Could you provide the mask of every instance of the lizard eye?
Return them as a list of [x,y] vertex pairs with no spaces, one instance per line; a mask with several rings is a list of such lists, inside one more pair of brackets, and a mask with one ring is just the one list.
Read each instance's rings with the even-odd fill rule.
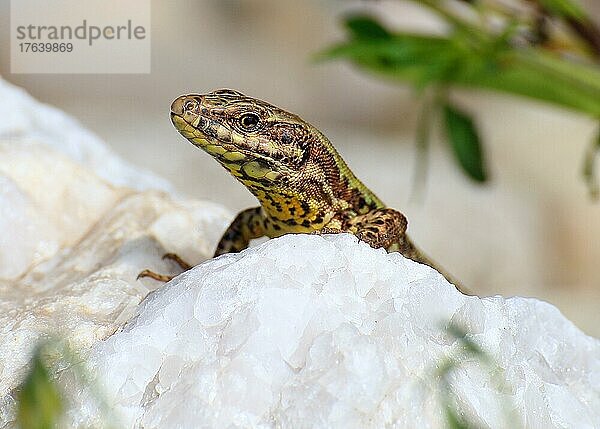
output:
[[246,113],[241,116],[239,120],[240,124],[243,128],[247,130],[251,130],[256,129],[260,121],[260,120],[259,116],[253,113]]

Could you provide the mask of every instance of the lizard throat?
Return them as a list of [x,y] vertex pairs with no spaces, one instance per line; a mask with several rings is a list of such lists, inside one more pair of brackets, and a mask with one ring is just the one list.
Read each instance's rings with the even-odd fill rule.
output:
[[196,146],[202,149],[214,158],[235,177],[251,190],[254,186],[262,188],[270,186],[281,178],[281,173],[272,168],[268,158],[254,151],[249,147],[244,147],[248,143],[241,141],[236,141],[236,136],[224,126],[206,121],[203,125],[203,129],[198,128],[178,115],[172,114],[172,121],[176,129],[189,141]]

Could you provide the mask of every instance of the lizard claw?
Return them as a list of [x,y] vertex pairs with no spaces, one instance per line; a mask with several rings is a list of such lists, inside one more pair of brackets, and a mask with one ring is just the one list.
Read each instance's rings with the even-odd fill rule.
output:
[[345,232],[340,229],[338,229],[325,227],[311,232],[309,233],[313,235],[332,234],[337,234]]
[[140,272],[136,278],[137,281],[141,278],[148,277],[158,281],[165,282],[165,283],[169,281],[173,278],[173,276],[161,275],[147,269],[146,269],[141,272]]

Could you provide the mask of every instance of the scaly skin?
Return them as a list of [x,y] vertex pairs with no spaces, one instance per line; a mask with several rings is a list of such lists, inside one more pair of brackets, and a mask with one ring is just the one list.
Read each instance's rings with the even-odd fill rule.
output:
[[[350,232],[373,247],[401,252],[405,256],[441,271],[414,246],[406,234],[407,220],[402,213],[386,207],[382,201],[357,179],[329,141],[322,133],[299,117],[263,101],[252,98],[233,90],[222,89],[206,94],[189,94],[177,98],[171,105],[171,119],[175,127],[186,139],[212,156],[249,190],[260,201],[260,206],[242,211],[225,232],[216,249],[215,256],[245,249],[251,239],[266,236],[273,238],[289,233],[331,233]],[[171,279],[145,270],[141,275],[164,281]],[[187,265],[174,255],[168,255],[186,269]]]

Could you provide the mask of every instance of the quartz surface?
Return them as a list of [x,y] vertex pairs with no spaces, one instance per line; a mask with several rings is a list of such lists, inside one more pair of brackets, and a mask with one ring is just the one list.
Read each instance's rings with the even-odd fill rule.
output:
[[[437,428],[445,426],[445,399],[475,427],[593,428],[600,426],[600,341],[584,335],[552,305],[531,298],[469,297],[461,294],[432,268],[409,261],[397,253],[374,250],[349,234],[326,236],[288,235],[242,252],[210,260],[181,275],[145,299],[124,329],[94,346],[87,364],[107,394],[108,403],[124,427],[203,427],[331,427],[348,428],[412,427]],[[98,425],[99,410],[88,404],[73,420],[78,425]],[[450,333],[450,326],[461,327],[482,354],[465,352],[467,344]],[[441,370],[450,361],[454,368],[443,374]]]

